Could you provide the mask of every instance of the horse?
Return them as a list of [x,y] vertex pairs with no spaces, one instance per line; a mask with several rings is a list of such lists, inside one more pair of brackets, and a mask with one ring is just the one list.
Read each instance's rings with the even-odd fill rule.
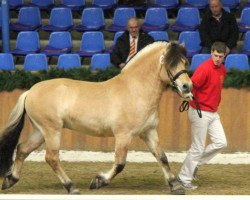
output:
[[[123,170],[125,166],[128,147],[134,137],[138,136],[144,141],[162,169],[166,181],[169,185],[170,191],[174,194],[184,194],[185,190],[170,169],[167,157],[159,145],[159,140],[157,131],[157,127],[159,119],[158,113],[159,103],[163,92],[170,83],[177,88],[178,93],[185,99],[192,98],[192,82],[187,73],[188,61],[183,53],[185,49],[182,45],[174,42],[156,42],[147,46],[134,56],[121,71],[118,75],[106,81],[100,82],[93,82],[81,81],[63,78],[42,81],[34,85],[28,90],[21,94],[14,108],[11,113],[5,129],[2,131],[0,139],[0,174],[3,179],[2,190],[8,189],[18,182],[20,178],[21,169],[25,159],[33,151],[45,142],[46,150],[45,159],[59,179],[69,194],[79,194],[80,190],[75,186],[65,172],[60,163],[59,156],[61,133],[62,129],[66,128],[86,133],[90,135],[103,137],[112,135],[115,139],[115,154],[114,163],[111,169],[105,173],[100,172],[92,180],[90,184],[90,189],[98,189],[109,184],[113,178]],[[26,114],[33,127],[33,132],[26,141],[18,144],[19,138],[24,125],[24,118]],[[16,149],[15,159],[12,158]]]

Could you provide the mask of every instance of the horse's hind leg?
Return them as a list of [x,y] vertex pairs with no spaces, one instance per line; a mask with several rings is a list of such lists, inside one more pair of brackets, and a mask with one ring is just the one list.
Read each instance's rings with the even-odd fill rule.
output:
[[90,189],[98,189],[109,184],[112,179],[119,173],[123,170],[125,166],[128,149],[128,145],[129,145],[131,141],[131,137],[127,135],[124,135],[120,134],[115,136],[115,162],[111,170],[110,170],[106,173],[101,173],[97,175],[94,179],[93,178],[90,185]]
[[171,171],[169,166],[167,157],[163,151],[161,149],[159,145],[158,134],[156,130],[154,129],[152,130],[141,136],[140,136],[148,146],[151,152],[155,157],[157,159],[158,163],[162,168],[165,178],[169,185],[171,190],[174,194],[184,194],[185,192],[185,191],[181,185],[177,180],[174,175]]
[[19,180],[21,171],[23,164],[24,161],[32,151],[38,148],[44,141],[44,139],[40,131],[36,129],[35,129],[34,133],[29,137],[27,141],[24,142],[19,144],[17,147],[16,157],[11,171],[5,176],[3,181],[2,188],[3,190],[11,187]]
[[60,180],[68,192],[68,193],[73,194],[78,194],[80,193],[78,189],[76,189],[72,182],[67,175],[61,166],[59,158],[59,151],[60,145],[61,135],[60,131],[46,131],[47,134],[45,135],[46,151],[45,161],[49,164]]

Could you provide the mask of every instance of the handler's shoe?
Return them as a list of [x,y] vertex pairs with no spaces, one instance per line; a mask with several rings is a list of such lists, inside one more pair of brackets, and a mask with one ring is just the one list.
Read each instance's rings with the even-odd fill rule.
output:
[[189,190],[194,190],[198,188],[198,186],[194,185],[191,184],[193,183],[184,183],[179,177],[178,175],[177,179],[181,184],[184,189]]

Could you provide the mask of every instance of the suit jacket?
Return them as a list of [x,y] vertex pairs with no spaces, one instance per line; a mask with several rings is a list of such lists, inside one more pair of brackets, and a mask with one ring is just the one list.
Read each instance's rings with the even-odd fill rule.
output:
[[[125,31],[117,40],[114,48],[111,54],[111,60],[112,64],[118,67],[119,67],[119,64],[124,63],[126,63],[127,58],[129,54],[130,49],[129,32],[127,31]],[[154,40],[151,36],[144,32],[140,31],[137,46],[137,52],[138,52],[142,49],[149,44],[154,42]]]
[[237,45],[237,41],[239,36],[238,28],[235,16],[231,13],[229,13],[223,10],[223,12],[219,23],[212,15],[212,12],[209,10],[204,16],[201,22],[201,24],[199,30],[201,38],[201,46],[203,46],[211,48],[211,46],[215,41],[219,41],[223,42],[231,49]]

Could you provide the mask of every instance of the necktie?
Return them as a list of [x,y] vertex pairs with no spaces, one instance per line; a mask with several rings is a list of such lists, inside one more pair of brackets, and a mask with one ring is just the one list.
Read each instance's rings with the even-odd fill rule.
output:
[[134,56],[136,52],[135,51],[135,38],[133,38],[131,44],[130,42],[130,47],[129,58],[133,57]]

